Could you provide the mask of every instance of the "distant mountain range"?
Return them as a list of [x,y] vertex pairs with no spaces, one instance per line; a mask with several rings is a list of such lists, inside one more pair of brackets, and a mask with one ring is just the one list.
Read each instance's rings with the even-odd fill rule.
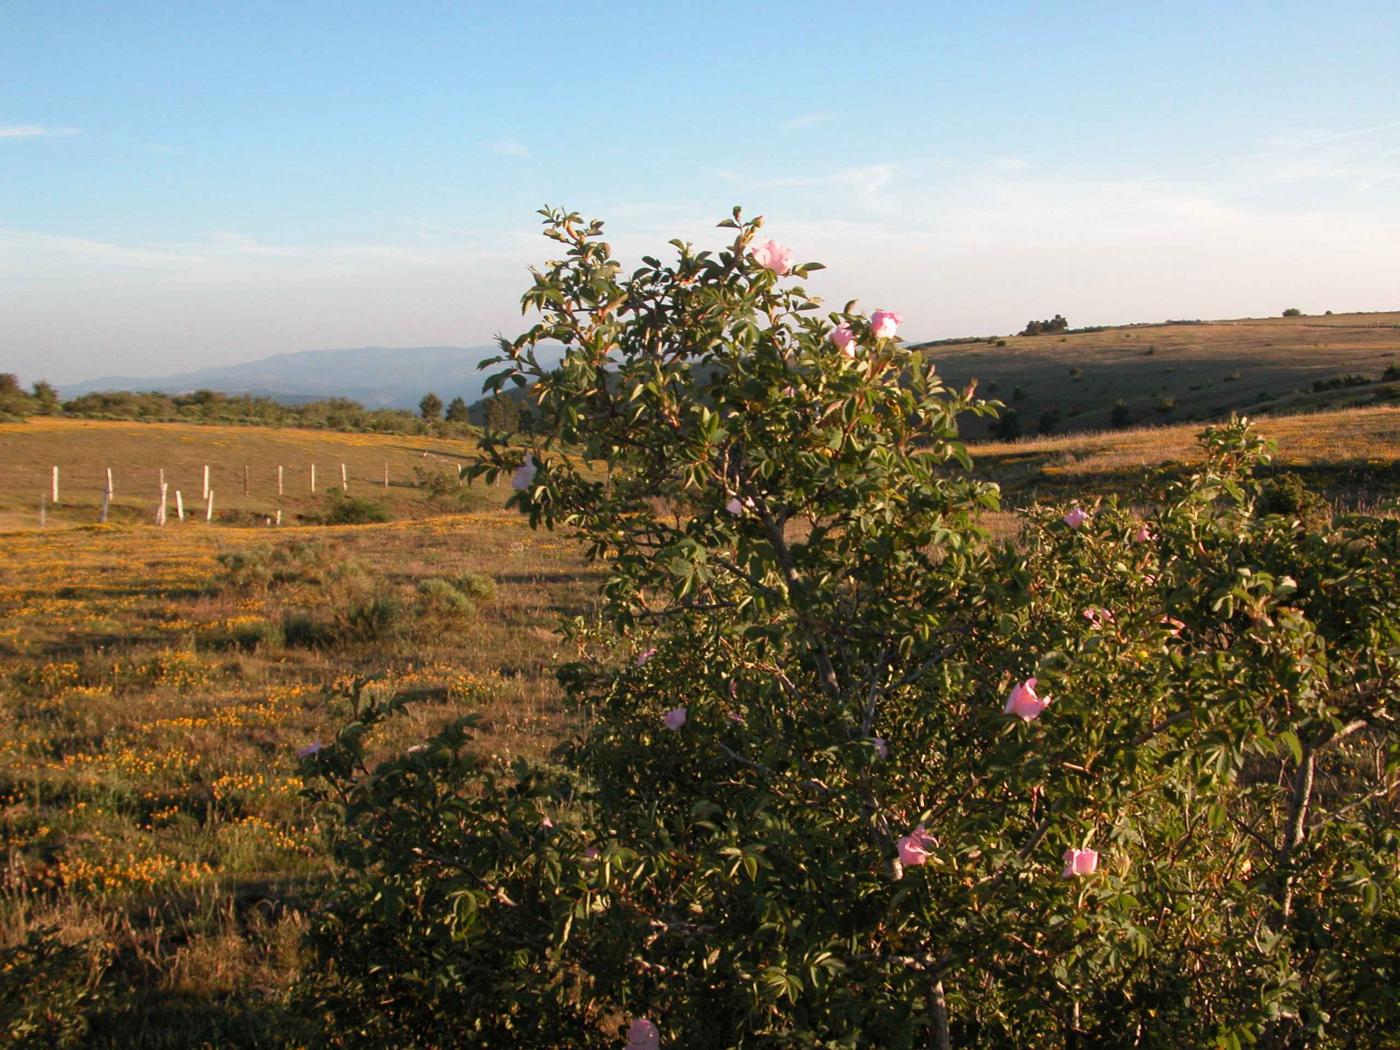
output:
[[461,395],[469,404],[482,397],[483,383],[493,370],[479,370],[479,363],[499,353],[495,346],[437,347],[323,349],[279,354],[237,365],[219,366],[155,377],[110,376],[62,386],[60,393],[64,399],[99,391],[157,391],[175,395],[205,388],[228,394],[252,394],[292,403],[335,397],[349,398],[371,408],[415,408],[423,395],[431,390],[445,401]]
[[[1235,412],[1278,414],[1400,401],[1400,312],[1387,312],[1141,324],[1037,335],[948,340],[923,345],[945,382],[958,389],[976,378],[979,394],[1005,402],[1010,419],[969,421],[965,432],[974,438],[1101,430],[1127,425],[1216,420]],[[347,397],[371,408],[414,408],[429,390],[447,402],[460,395],[480,419],[483,381],[495,370],[476,367],[497,352],[494,346],[396,348],[372,347],[280,354],[244,364],[209,368],[161,377],[110,377],[62,387],[65,399],[87,392],[117,390],[184,393],[199,389],[260,395],[291,403],[333,397]],[[553,354],[539,353],[546,368],[558,362],[558,347]]]

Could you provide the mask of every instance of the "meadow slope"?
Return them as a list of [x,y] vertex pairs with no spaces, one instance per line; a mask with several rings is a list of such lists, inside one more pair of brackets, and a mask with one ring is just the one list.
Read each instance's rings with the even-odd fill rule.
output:
[[[88,524],[97,522],[108,467],[113,471],[114,493],[109,522],[151,523],[159,500],[161,470],[169,487],[169,521],[175,523],[175,491],[181,491],[188,516],[203,522],[206,506],[202,500],[203,469],[209,465],[215,520],[222,524],[265,525],[281,510],[284,525],[306,522],[327,511],[327,492],[341,487],[341,465],[345,464],[350,496],[379,503],[395,518],[430,516],[497,505],[505,495],[483,495],[482,488],[459,485],[458,473],[476,449],[473,443],[439,438],[262,427],[87,420],[39,416],[20,423],[0,423],[0,529],[36,526],[40,502],[49,496],[53,466],[60,469],[60,505],[48,508],[48,519],[57,524]],[[278,496],[278,466],[282,466],[283,494]],[[316,467],[316,492],[311,491],[312,465]],[[249,484],[244,493],[244,468]]]
[[[1120,400],[1134,425],[1222,419],[1234,410],[1255,415],[1307,412],[1400,399],[1400,381],[1377,382],[1388,367],[1400,366],[1400,312],[1121,326],[1094,332],[924,344],[948,384],[959,387],[977,379],[981,395],[1001,400],[1018,414],[1022,434],[1036,434],[1044,413],[1059,413],[1052,433],[1109,429],[1115,404]],[[1368,385],[1315,392],[1312,384],[1351,375],[1372,380]],[[978,421],[969,436],[985,437],[988,424]]]
[[[381,675],[379,688],[414,693],[418,702],[374,740],[380,752],[408,747],[446,718],[475,709],[489,720],[482,746],[498,754],[544,754],[577,716],[563,710],[553,672],[561,657],[557,618],[588,614],[600,576],[565,537],[531,532],[520,514],[503,509],[508,487],[457,486],[457,470],[475,451],[465,442],[257,428],[36,419],[0,431],[0,722],[0,826],[6,861],[0,880],[0,953],[39,930],[84,948],[98,1000],[89,1043],[100,1046],[299,1045],[288,998],[303,964],[299,938],[329,866],[314,814],[301,796],[296,750],[335,731],[349,711],[339,685],[358,675]],[[1199,423],[981,445],[974,449],[976,471],[1002,483],[1012,509],[1039,497],[1061,502],[1132,490],[1152,471],[1192,460]],[[1372,506],[1400,492],[1400,406],[1264,419],[1260,430],[1280,443],[1279,467],[1308,474],[1343,501]],[[378,499],[397,520],[387,524],[335,527],[290,524],[325,510],[325,495],[308,492],[312,461],[326,484],[339,485],[339,463],[347,463],[351,492]],[[152,526],[158,471],[196,497],[208,462],[216,494],[216,519]],[[40,532],[36,507],[55,463],[61,467],[61,502]],[[272,551],[291,553],[295,571],[278,576],[230,569],[220,557],[266,568]],[[111,525],[94,525],[109,464],[118,490]],[[1007,512],[989,522],[1000,536],[1015,532],[1017,516]],[[285,467],[286,496],[276,500],[276,465]],[[286,525],[270,528],[266,518],[280,506]],[[243,464],[249,466],[250,494],[242,496]]]

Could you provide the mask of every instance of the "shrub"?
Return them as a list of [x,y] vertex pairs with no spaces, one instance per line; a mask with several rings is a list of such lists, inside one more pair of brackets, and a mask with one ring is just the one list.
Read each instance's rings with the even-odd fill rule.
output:
[[327,623],[305,611],[295,610],[284,613],[280,626],[283,642],[288,648],[298,648],[313,649],[328,647],[334,644],[335,639]]
[[493,579],[485,574],[469,572],[455,578],[452,582],[456,589],[474,602],[486,602],[495,597],[495,585]]
[[419,582],[417,589],[417,613],[420,618],[451,622],[464,619],[474,612],[479,602],[490,598],[494,592],[494,586],[490,578],[475,574],[468,574],[460,579],[451,581],[439,578],[431,578]]
[[1298,317],[1302,316],[1302,311],[1298,308],[1292,307],[1284,310],[1282,314],[1283,317]]
[[1175,398],[1168,396],[1164,396],[1158,399],[1156,407],[1156,411],[1161,414],[1167,414],[1171,412],[1175,409],[1176,405]]
[[1338,389],[1351,388],[1369,385],[1372,381],[1368,376],[1352,373],[1348,373],[1321,380],[1315,380],[1312,384],[1311,388],[1313,392],[1324,392]]
[[1038,433],[1042,435],[1048,435],[1052,433],[1059,424],[1061,420],[1061,414],[1059,409],[1047,409],[1042,412],[1038,425]]
[[325,496],[326,508],[319,517],[324,525],[355,525],[381,523],[390,521],[392,516],[388,508],[380,502],[362,497],[351,496],[339,489],[332,489]]
[[241,648],[251,650],[279,647],[285,643],[281,627],[277,624],[263,619],[252,619],[236,623],[231,629],[230,634],[232,643]]
[[1386,367],[1381,376],[1381,381],[1385,382],[1400,381],[1400,365],[1392,363]]
[[93,943],[67,944],[59,940],[58,929],[30,930],[23,942],[0,950],[0,1035],[8,1047],[77,1047],[85,1044],[91,1021],[105,1000],[99,981],[106,964],[104,953]]
[[430,469],[415,465],[414,471],[415,477],[415,486],[426,491],[430,499],[438,499],[450,496],[456,489],[456,479],[439,469]]
[[334,555],[331,549],[316,539],[254,548],[217,555],[222,568],[222,583],[227,588],[240,591],[265,591],[290,584],[319,581],[332,567]]
[[393,595],[386,593],[374,593],[340,608],[334,620],[336,640],[347,642],[379,642],[393,637],[399,629],[403,610],[401,602]]
[[1113,406],[1110,415],[1110,424],[1116,428],[1123,428],[1129,426],[1132,421],[1132,415],[1124,399],[1118,399]]
[[1254,512],[1260,515],[1277,515],[1298,519],[1314,529],[1321,527],[1329,514],[1327,504],[1321,497],[1309,490],[1301,477],[1290,471],[1269,478],[1260,484]]
[[1021,425],[1019,415],[1016,409],[1006,409],[1001,416],[991,424],[992,433],[999,439],[1009,441],[1021,437]]
[[1068,322],[1063,316],[1057,313],[1052,319],[1040,321],[1030,321],[1020,334],[1024,336],[1032,336],[1046,334],[1057,334],[1068,330]]
[[[534,485],[512,497],[536,525],[573,531],[606,572],[598,619],[573,623],[561,683],[587,718],[550,764],[499,761],[472,746],[481,721],[467,715],[412,751],[365,768],[365,738],[406,702],[356,685],[351,723],[308,762],[333,839],[336,884],[311,934],[319,961],[304,991],[340,1040],[368,1045],[615,1046],[620,1022],[649,1016],[669,1046],[1176,1045],[1376,1045],[1400,1018],[1392,945],[1399,926],[1393,791],[1399,521],[1356,518],[1326,535],[1256,510],[1267,447],[1241,422],[1207,430],[1201,467],[1158,493],[1150,526],[1113,501],[1032,511],[1016,543],[992,544],[977,523],[998,492],[971,478],[956,421],[992,408],[943,387],[932,365],[857,313],[818,314],[800,284],[813,266],[787,267],[735,211],[733,247],[713,254],[679,242],[674,264],[649,259],[626,279],[595,224],[550,211],[546,232],[564,247],[524,299],[546,316],[505,350],[503,381],[531,380],[537,432],[525,448],[488,438],[476,476],[494,479],[533,457]],[[564,340],[563,364],[541,368],[534,350],[544,339]],[[853,359],[829,341],[837,323],[855,333]]]

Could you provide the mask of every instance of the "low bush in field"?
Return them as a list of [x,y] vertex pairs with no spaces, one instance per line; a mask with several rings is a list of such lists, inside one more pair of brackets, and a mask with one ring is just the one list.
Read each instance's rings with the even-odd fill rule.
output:
[[444,621],[449,622],[467,617],[474,613],[479,603],[490,599],[494,594],[494,583],[490,578],[480,574],[470,573],[456,579],[429,578],[419,582],[417,589],[416,615],[421,619]]
[[327,493],[324,510],[319,517],[320,523],[326,525],[357,525],[389,522],[392,518],[389,508],[380,502],[362,497],[352,496],[338,489]]
[[106,963],[93,944],[68,944],[59,940],[55,929],[32,930],[24,942],[0,950],[0,1035],[8,1047],[74,1047],[84,1045],[93,1016],[105,1000],[98,983]]
[[276,546],[271,545],[220,554],[218,560],[223,568],[222,582],[225,587],[238,591],[267,591],[290,584],[319,582],[333,569],[337,559],[332,549],[318,540],[292,542]]
[[[892,312],[821,314],[799,283],[810,271],[734,213],[732,247],[714,254],[679,243],[673,265],[651,259],[625,279],[595,224],[549,212],[547,234],[565,247],[524,298],[544,319],[505,349],[502,382],[528,379],[536,428],[527,448],[488,435],[478,477],[511,473],[534,525],[572,530],[607,571],[598,619],[569,625],[564,687],[589,718],[548,764],[502,763],[471,748],[480,721],[468,715],[408,752],[366,768],[366,741],[405,701],[356,691],[353,722],[308,761],[337,858],[337,878],[310,934],[320,964],[302,994],[342,1045],[587,1047],[629,1046],[1378,1046],[1400,1020],[1396,696],[1400,641],[1400,521],[1297,515],[1255,475],[1269,450],[1241,421],[1206,431],[1200,469],[1161,490],[1146,517],[1111,500],[1035,510],[1015,543],[994,544],[977,523],[999,492],[970,478],[956,420],[993,408],[942,386],[931,360],[902,348]],[[565,343],[559,368],[542,368],[534,350],[545,339]]]

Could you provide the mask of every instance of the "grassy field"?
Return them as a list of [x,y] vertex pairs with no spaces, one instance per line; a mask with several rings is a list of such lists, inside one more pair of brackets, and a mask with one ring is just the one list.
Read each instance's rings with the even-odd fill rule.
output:
[[[530,532],[518,514],[501,509],[507,488],[456,487],[456,471],[473,450],[458,443],[305,431],[41,419],[0,428],[0,742],[0,825],[6,860],[0,883],[0,951],[43,929],[83,948],[87,976],[101,993],[89,1042],[95,1046],[298,1045],[285,1005],[303,963],[299,937],[327,867],[314,818],[299,793],[297,750],[332,733],[346,713],[335,684],[358,674],[383,674],[384,688],[415,691],[421,699],[376,741],[382,749],[403,749],[464,708],[480,709],[490,721],[482,746],[499,754],[544,753],[569,726],[553,676],[558,615],[586,613],[598,578],[563,538]],[[978,445],[977,471],[1004,483],[1010,505],[1132,489],[1151,469],[1191,460],[1198,424]],[[1340,500],[1373,505],[1400,492],[1400,408],[1378,407],[1265,420],[1260,428],[1281,444],[1280,464],[1324,482]],[[265,523],[278,506],[289,523],[323,512],[325,496],[308,492],[310,463],[338,486],[340,462],[347,463],[351,492],[371,495],[399,520],[384,524],[338,527]],[[152,526],[158,470],[197,498],[205,462],[211,466],[217,517]],[[61,502],[41,532],[36,509],[54,463],[61,467]],[[109,464],[118,490],[112,525],[94,525]],[[288,552],[286,580],[272,579],[268,551]],[[354,622],[336,621],[330,609],[379,610]],[[1014,513],[991,522],[1001,536],[1015,531]],[[285,467],[287,495],[275,499],[278,463]],[[444,585],[474,600],[443,604]],[[250,473],[249,496],[242,496],[243,464]],[[392,486],[381,487],[386,459]]]
[[[89,1042],[101,1046],[286,1045],[297,1040],[281,1008],[301,966],[299,943],[306,907],[327,870],[313,818],[299,794],[296,750],[332,733],[346,714],[333,686],[352,674],[383,674],[386,689],[415,691],[422,699],[377,742],[401,750],[468,706],[490,720],[483,746],[502,754],[546,751],[565,726],[552,673],[557,615],[586,611],[594,579],[563,542],[530,532],[514,512],[487,511],[361,527],[264,529],[241,527],[108,525],[6,534],[0,576],[0,824],[6,854],[0,889],[0,949],[20,943],[31,930],[56,929],[62,942],[82,944],[103,997]],[[273,544],[300,550],[301,580],[267,586],[226,570],[218,555],[240,553],[254,562]],[[474,610],[425,604],[421,583],[485,577],[495,586]],[[395,616],[346,633],[324,619],[324,609],[367,600],[391,601]]]
[[1043,413],[1059,413],[1052,434],[1110,428],[1114,404],[1121,399],[1133,425],[1162,424],[1223,418],[1235,410],[1255,415],[1299,413],[1400,400],[1400,381],[1314,392],[1312,384],[1354,374],[1378,381],[1388,367],[1400,364],[1400,312],[1113,327],[1094,333],[1005,338],[929,345],[928,352],[949,384],[960,387],[977,378],[981,395],[996,398],[1017,411],[1023,434],[1036,434]]
[[[114,494],[109,522],[152,523],[159,500],[162,469],[169,488],[168,522],[176,524],[175,491],[181,491],[188,519],[203,522],[206,506],[202,498],[204,466],[209,465],[215,519],[222,524],[268,525],[281,509],[284,525],[305,522],[327,511],[329,490],[341,488],[341,464],[345,464],[349,495],[382,504],[393,518],[433,516],[456,511],[483,509],[497,502],[477,488],[458,486],[458,469],[474,449],[460,441],[392,435],[338,433],[326,431],[162,423],[96,421],[36,416],[23,423],[0,424],[0,529],[37,527],[41,499],[49,497],[53,466],[59,466],[60,502],[46,513],[56,525],[97,523],[108,469],[112,469]],[[283,493],[278,495],[278,466],[283,467]],[[316,466],[316,493],[311,490],[311,467]]]
[[[1156,471],[1173,469],[1199,460],[1200,451],[1196,438],[1205,424],[1190,424],[1064,435],[979,444],[972,449],[978,473],[1001,484],[1010,506],[1022,505],[1033,500],[1133,492]],[[1298,474],[1340,506],[1373,509],[1400,497],[1400,406],[1384,406],[1314,414],[1260,418],[1256,422],[1259,432],[1278,444],[1273,468]]]

